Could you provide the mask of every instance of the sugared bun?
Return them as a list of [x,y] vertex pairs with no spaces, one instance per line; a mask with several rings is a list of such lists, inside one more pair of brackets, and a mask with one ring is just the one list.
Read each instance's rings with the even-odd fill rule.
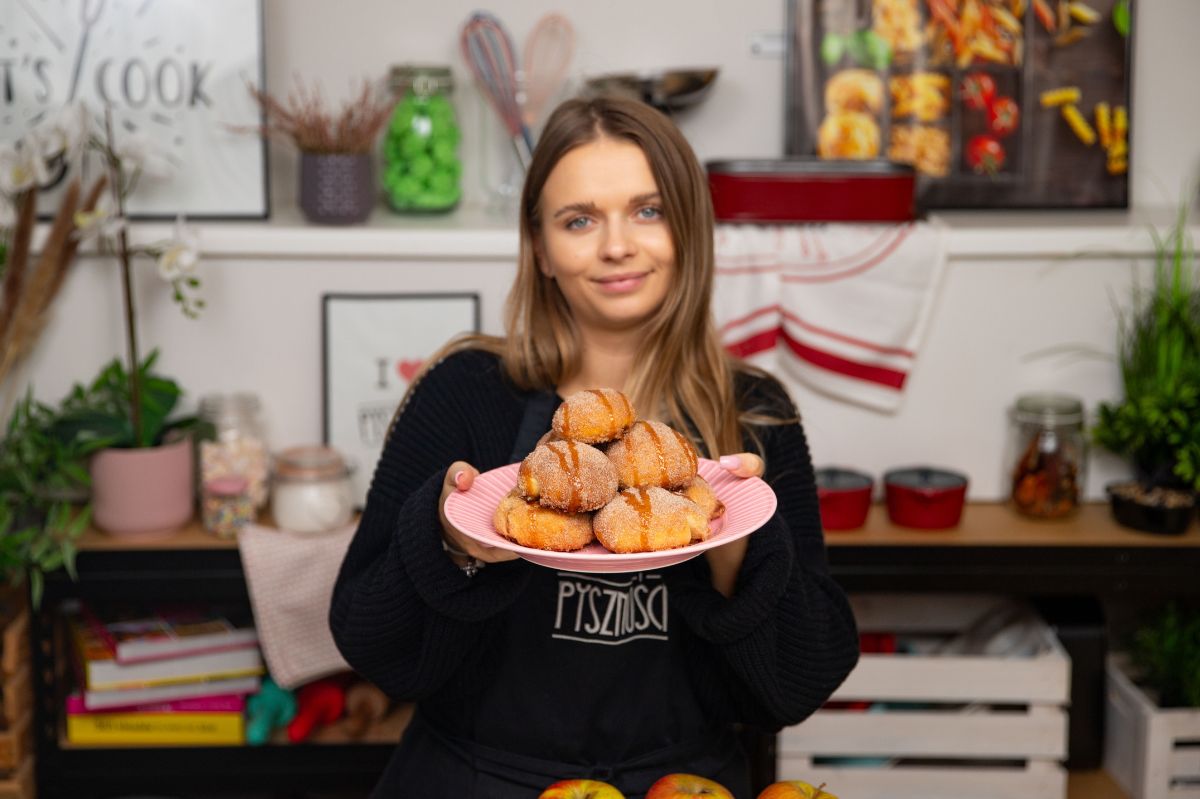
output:
[[657,487],[624,489],[593,518],[593,529],[596,537],[605,548],[615,553],[630,553],[656,551],[676,548],[688,545],[694,540],[704,540],[708,534],[708,520],[698,506],[686,498]]
[[553,432],[559,438],[595,444],[610,441],[622,436],[637,417],[628,396],[617,390],[604,388],[579,391],[566,398],[555,412],[552,423]]
[[629,487],[656,486],[669,489],[683,486],[697,475],[697,453],[687,438],[667,425],[654,421],[641,420],[635,423],[622,438],[609,446],[605,452],[616,468],[620,486],[624,488]]
[[676,492],[695,503],[706,515],[709,520],[718,518],[724,514],[725,506],[717,497],[714,491],[704,478],[697,474],[694,478]]
[[609,502],[617,492],[617,474],[612,462],[595,447],[575,441],[549,441],[537,447],[523,460],[519,469],[517,488],[526,499],[538,501],[541,505],[569,513],[576,513],[597,510]]
[[499,533],[523,546],[562,552],[578,550],[590,544],[593,539],[591,515],[584,513],[570,514],[544,507],[533,501],[525,500],[515,489],[502,499],[494,514],[493,523]]

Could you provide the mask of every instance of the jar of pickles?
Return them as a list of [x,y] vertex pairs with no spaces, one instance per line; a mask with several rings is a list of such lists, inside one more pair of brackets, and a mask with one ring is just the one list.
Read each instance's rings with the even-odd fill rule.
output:
[[389,205],[401,213],[444,212],[456,207],[461,197],[461,164],[458,154],[460,131],[455,110],[449,98],[454,86],[450,67],[442,66],[401,65],[392,68],[389,84],[397,101],[384,142],[385,167],[382,181]]
[[1084,488],[1087,452],[1082,401],[1077,398],[1063,394],[1043,393],[1022,396],[1018,398],[1010,414],[1011,500],[1018,511],[1032,517],[1046,519],[1061,518],[1072,514],[1080,504]]

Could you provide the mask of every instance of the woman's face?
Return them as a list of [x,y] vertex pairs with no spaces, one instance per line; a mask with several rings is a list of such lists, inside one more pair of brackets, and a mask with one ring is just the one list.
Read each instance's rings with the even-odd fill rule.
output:
[[553,168],[541,192],[542,230],[538,248],[539,269],[557,282],[577,323],[583,330],[630,331],[647,321],[662,304],[675,277],[675,255],[671,234],[662,209],[662,201],[648,162],[641,148],[631,142],[603,137],[568,152]]

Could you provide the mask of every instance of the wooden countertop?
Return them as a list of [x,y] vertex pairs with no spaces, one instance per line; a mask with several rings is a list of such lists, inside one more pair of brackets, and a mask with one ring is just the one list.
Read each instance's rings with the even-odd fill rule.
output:
[[1023,516],[1004,503],[968,503],[959,527],[947,530],[918,530],[896,526],[889,521],[885,507],[879,503],[872,507],[865,526],[857,530],[826,532],[826,542],[829,547],[854,546],[993,546],[1166,547],[1200,547],[1200,528],[1194,523],[1184,535],[1176,536],[1150,534],[1122,527],[1113,520],[1107,503],[1087,503],[1068,519],[1042,521]]
[[[1193,524],[1184,535],[1164,536],[1144,533],[1122,527],[1113,521],[1107,503],[1086,503],[1075,515],[1065,520],[1042,521],[1022,516],[1003,503],[968,503],[959,527],[947,530],[918,530],[892,525],[882,504],[872,506],[866,525],[858,530],[825,532],[828,547],[930,546],[1099,547],[1161,548],[1200,547],[1200,526]],[[117,538],[89,528],[78,543],[81,551],[236,549],[236,541],[217,538],[205,532],[197,519],[182,530],[167,537],[143,538]],[[272,519],[264,517],[259,523],[270,527]]]

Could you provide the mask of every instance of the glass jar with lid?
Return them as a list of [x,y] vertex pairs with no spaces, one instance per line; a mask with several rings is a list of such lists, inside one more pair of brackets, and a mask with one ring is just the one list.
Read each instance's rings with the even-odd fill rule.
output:
[[1019,512],[1032,517],[1046,519],[1061,518],[1071,515],[1081,503],[1086,480],[1087,444],[1084,428],[1084,415],[1082,401],[1068,394],[1040,393],[1020,396],[1010,412],[1009,473],[1011,477],[1011,501]]
[[235,538],[241,529],[255,520],[257,515],[254,504],[249,492],[249,482],[242,476],[229,476],[210,479],[203,484],[201,504],[201,516],[204,527],[210,533],[220,538]]
[[384,143],[384,172],[382,181],[389,204],[394,210],[404,213],[445,212],[456,207],[461,197],[461,164],[458,154],[460,131],[456,113],[450,99],[454,86],[453,77],[449,67],[436,65],[398,65],[391,70],[389,83],[396,103]]
[[237,476],[245,478],[248,483],[248,492],[257,509],[264,507],[268,497],[269,462],[265,430],[259,397],[252,393],[235,393],[231,394],[212,394],[201,397],[198,413],[203,429],[200,439],[200,465],[199,474],[201,486],[208,481],[218,478]]
[[351,467],[335,449],[325,446],[315,445],[290,448],[279,453],[275,463],[272,508],[274,520],[280,528],[298,533],[321,533],[331,531],[349,522],[353,515],[354,503]]

